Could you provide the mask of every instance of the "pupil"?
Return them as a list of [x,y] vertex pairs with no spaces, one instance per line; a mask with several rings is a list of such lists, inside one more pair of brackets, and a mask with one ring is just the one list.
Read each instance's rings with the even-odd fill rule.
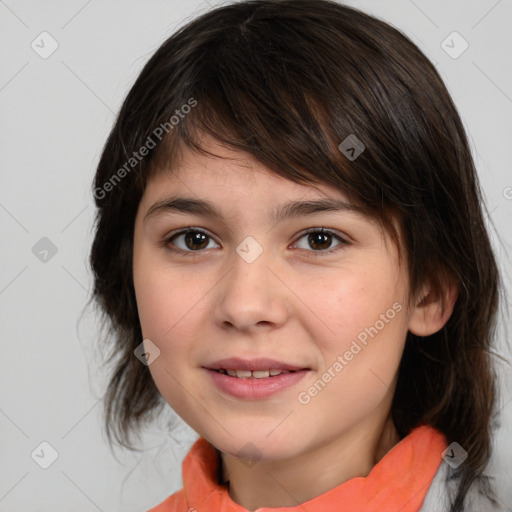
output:
[[[203,234],[205,233],[191,231],[186,234],[186,244],[189,249],[193,249],[202,248],[208,244],[204,242],[207,240],[207,235]],[[199,245],[201,247],[196,247]]]
[[318,232],[316,233],[310,233],[308,240],[312,248],[318,248],[314,246],[325,244],[324,245],[327,243],[327,247],[319,247],[322,248],[328,248],[330,244],[330,240],[329,239],[330,235],[325,233]]

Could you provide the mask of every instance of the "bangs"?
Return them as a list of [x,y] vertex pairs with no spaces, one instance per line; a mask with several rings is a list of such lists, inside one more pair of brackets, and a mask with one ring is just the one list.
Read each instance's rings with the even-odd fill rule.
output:
[[[216,156],[205,149],[204,140],[208,138],[229,149],[248,153],[274,173],[295,182],[309,185],[323,183],[342,191],[351,202],[369,215],[382,217],[382,195],[376,179],[372,177],[365,151],[353,162],[338,148],[347,137],[356,137],[365,147],[368,143],[364,110],[357,99],[365,93],[362,82],[354,81],[347,69],[353,66],[350,59],[335,57],[333,65],[333,48],[320,38],[313,43],[299,40],[304,38],[293,24],[263,19],[244,27],[227,32],[222,41],[203,49],[197,48],[197,57],[187,63],[186,75],[180,76],[183,71],[177,66],[173,71],[178,84],[173,95],[171,113],[193,98],[198,104],[169,131],[155,150],[149,166],[149,173],[173,170],[179,162],[180,148],[184,146],[198,153]],[[270,37],[261,39],[257,23],[263,24]],[[317,56],[324,54],[327,64]]]
[[341,190],[353,203],[366,209],[351,189],[350,176],[353,172],[338,147],[339,143],[333,136],[327,115],[322,114],[323,106],[311,97],[302,97],[301,104],[293,97],[283,98],[278,105],[264,104],[254,97],[244,97],[246,92],[239,89],[236,96],[214,86],[212,90],[201,93],[193,91],[189,96],[197,100],[197,106],[171,130],[167,133],[155,151],[150,163],[149,176],[156,172],[171,171],[177,167],[181,159],[181,150],[185,147],[194,152],[208,156],[219,158],[218,154],[206,149],[207,141],[211,141],[230,150],[247,153],[277,175],[303,185],[326,184]]

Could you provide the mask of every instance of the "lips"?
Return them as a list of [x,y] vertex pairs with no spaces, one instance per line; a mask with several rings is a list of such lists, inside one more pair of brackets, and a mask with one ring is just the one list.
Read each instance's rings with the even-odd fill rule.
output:
[[[246,372],[262,372],[267,371],[275,374],[279,369],[282,373],[293,372],[301,370],[309,370],[310,368],[267,358],[259,358],[250,360],[234,357],[219,360],[205,366],[206,369],[217,371],[222,371],[226,372],[231,371],[240,372],[240,377],[249,376]],[[257,378],[260,374],[253,375]]]
[[[221,393],[238,399],[249,400],[261,400],[269,398],[295,386],[310,373],[311,368],[301,368],[300,366],[269,359],[243,360],[236,357],[215,362],[203,368],[211,381]],[[240,369],[240,367],[251,368],[255,369]],[[271,368],[275,366],[283,368]],[[230,366],[238,369],[229,368]]]

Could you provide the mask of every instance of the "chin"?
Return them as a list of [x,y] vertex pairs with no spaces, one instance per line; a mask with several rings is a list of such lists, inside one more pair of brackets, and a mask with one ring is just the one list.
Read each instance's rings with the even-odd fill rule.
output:
[[283,431],[281,436],[274,433],[267,437],[269,430],[261,429],[253,432],[249,429],[243,429],[243,434],[230,436],[226,432],[201,435],[220,451],[227,454],[240,459],[257,460],[281,460],[296,456],[302,451],[299,447],[303,448],[302,443],[298,442],[299,437],[291,436]]

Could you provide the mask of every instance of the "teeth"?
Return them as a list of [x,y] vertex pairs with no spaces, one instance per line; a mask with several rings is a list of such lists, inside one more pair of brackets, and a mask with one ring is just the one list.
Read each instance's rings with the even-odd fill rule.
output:
[[258,379],[262,378],[266,378],[282,374],[291,373],[291,371],[278,369],[260,370],[251,371],[247,370],[221,369],[218,369],[219,373],[223,374],[227,374],[228,376],[240,378],[254,378]]
[[253,377],[258,379],[260,378],[264,378],[269,377],[270,373],[270,371],[268,370],[261,370],[259,371],[252,371],[252,375]]

